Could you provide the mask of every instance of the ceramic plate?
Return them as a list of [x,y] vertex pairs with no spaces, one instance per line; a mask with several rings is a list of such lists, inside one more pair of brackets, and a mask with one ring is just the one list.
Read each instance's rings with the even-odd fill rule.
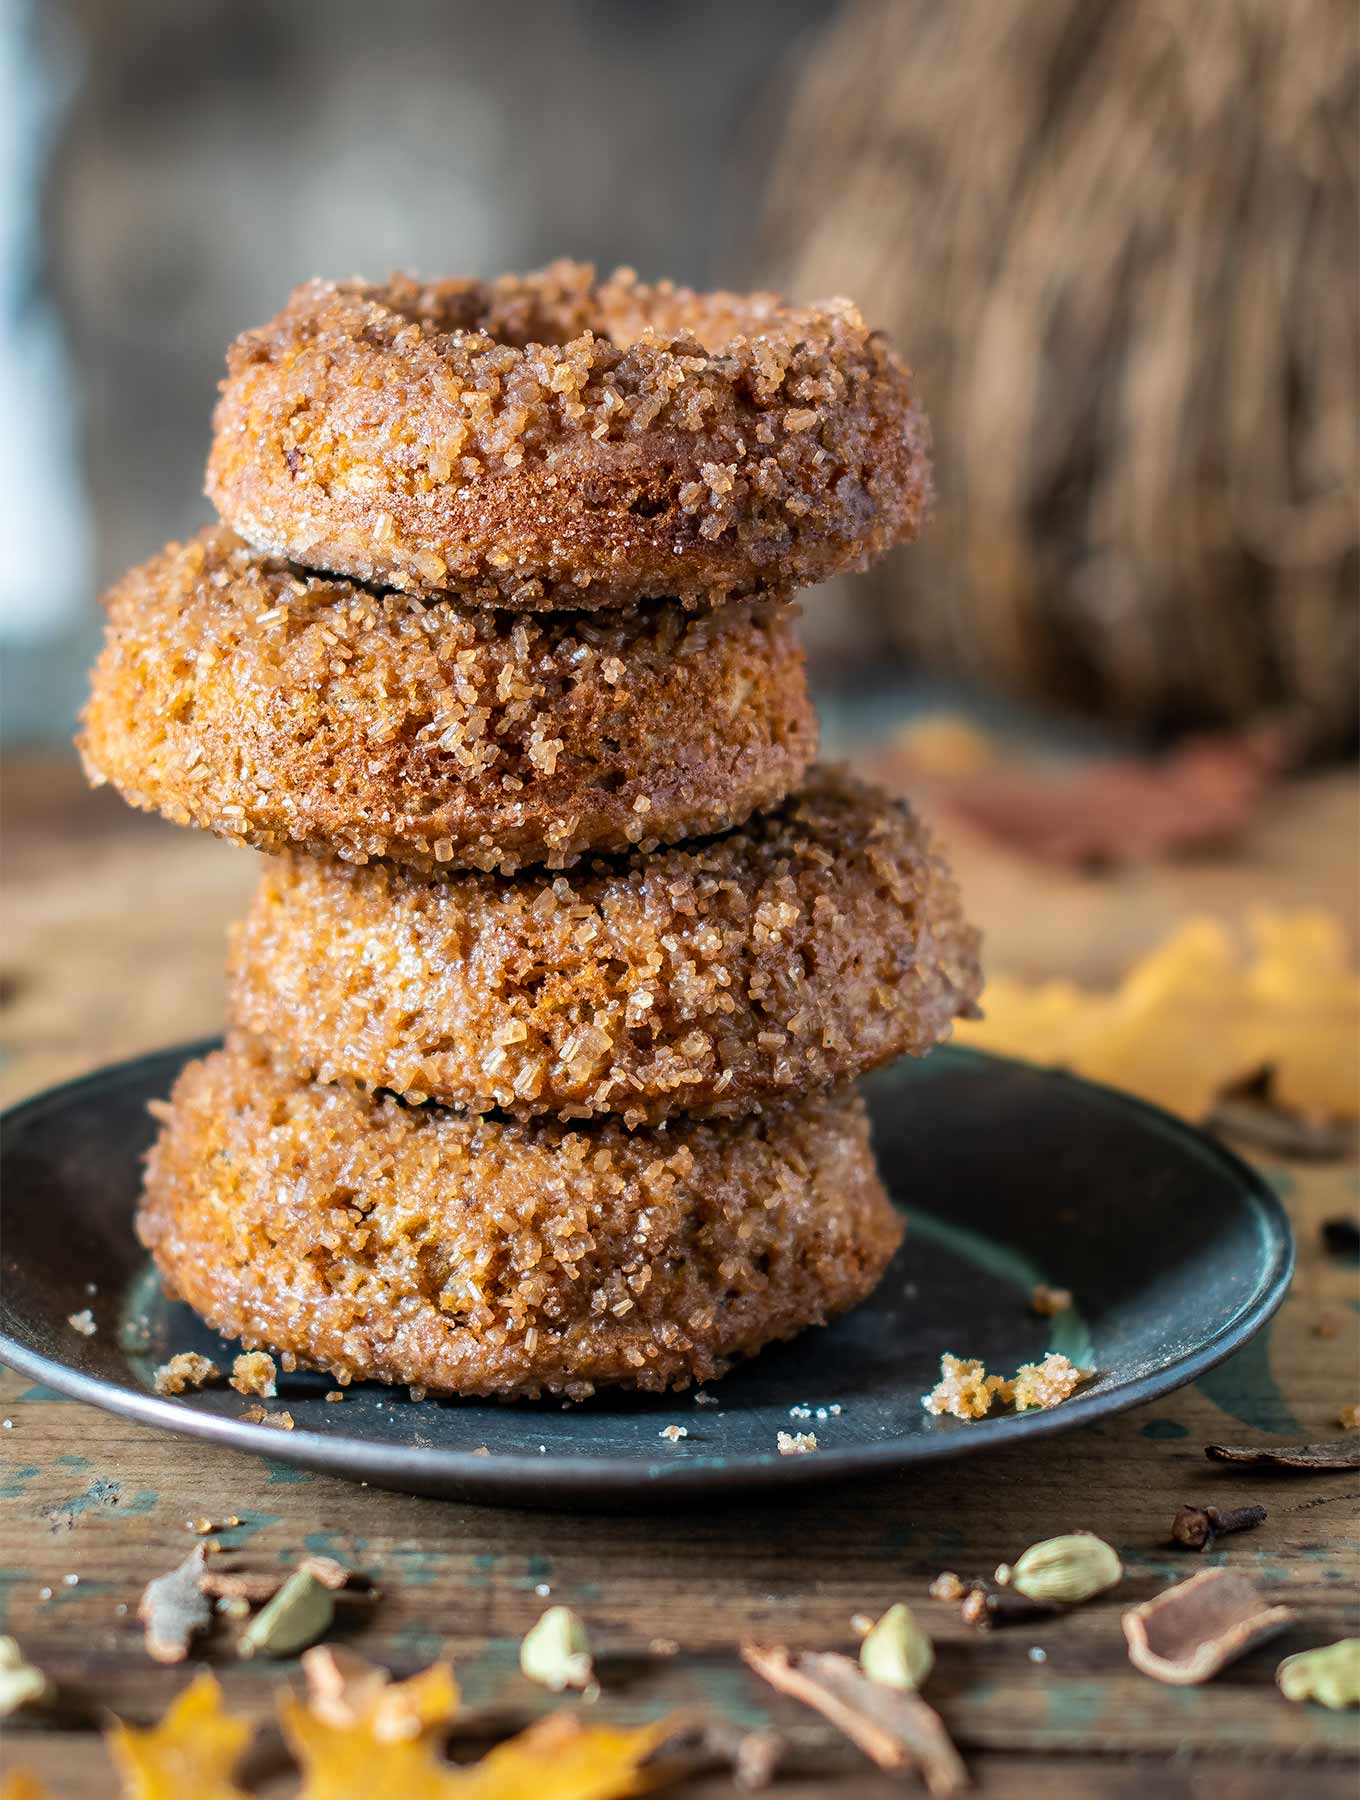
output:
[[[791,1487],[970,1454],[1083,1426],[1186,1385],[1244,1345],[1280,1305],[1292,1270],[1291,1232],[1278,1200],[1254,1171],[1206,1137],[1147,1105],[1070,1077],[952,1047],[891,1069],[867,1083],[883,1177],[911,1220],[905,1244],[873,1298],[846,1319],[764,1353],[711,1388],[719,1404],[697,1405],[692,1394],[598,1399],[584,1405],[411,1401],[404,1391],[355,1383],[341,1406],[324,1402],[325,1377],[281,1377],[279,1400],[297,1422],[291,1433],[241,1420],[247,1402],[225,1386],[166,1399],[152,1392],[152,1370],[174,1352],[193,1348],[222,1360],[224,1344],[184,1307],[164,1300],[131,1228],[141,1157],[154,1130],[146,1102],[166,1094],[181,1064],[202,1044],[107,1068],[19,1105],[3,1118],[3,1299],[0,1303],[0,1358],[37,1382],[142,1422],[296,1464],[407,1491],[547,1507],[669,1504],[731,1490]],[[968,1423],[930,1417],[920,1404],[948,1350],[1009,1374],[1050,1347],[1099,1372],[1077,1396],[1053,1409]],[[1075,1310],[1048,1321],[1030,1313],[1027,1297],[1038,1281],[1072,1290]],[[778,1432],[814,1431],[817,1452],[782,1457],[775,1446]],[[84,1337],[66,1322],[89,1306],[98,1329]],[[671,1423],[688,1431],[675,1445],[658,1436]]]

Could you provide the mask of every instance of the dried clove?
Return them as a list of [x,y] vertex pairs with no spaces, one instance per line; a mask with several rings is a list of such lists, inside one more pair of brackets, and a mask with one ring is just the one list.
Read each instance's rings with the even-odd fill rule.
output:
[[1264,1522],[1268,1511],[1261,1505],[1251,1505],[1223,1510],[1212,1505],[1201,1506],[1188,1503],[1182,1505],[1175,1514],[1171,1529],[1171,1541],[1181,1547],[1202,1552],[1210,1548],[1216,1537],[1254,1528]]
[[1326,1250],[1333,1256],[1354,1261],[1360,1260],[1360,1220],[1348,1215],[1341,1215],[1323,1221],[1321,1233]]
[[994,1626],[1032,1622],[1057,1615],[1066,1609],[1055,1601],[1033,1599],[1010,1587],[992,1588],[983,1583],[975,1583],[961,1605],[962,1616],[965,1622],[980,1629],[987,1629]]

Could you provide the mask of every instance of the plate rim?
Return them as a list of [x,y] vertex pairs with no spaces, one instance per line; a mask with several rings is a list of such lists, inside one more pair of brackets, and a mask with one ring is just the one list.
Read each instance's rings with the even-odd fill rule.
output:
[[[829,1446],[810,1456],[699,1454],[654,1459],[497,1453],[375,1442],[305,1430],[288,1432],[178,1405],[171,1399],[89,1374],[18,1341],[0,1315],[0,1364],[69,1398],[153,1428],[324,1473],[379,1486],[503,1503],[513,1489],[520,1504],[551,1506],[570,1499],[698,1498],[716,1491],[751,1493],[880,1476],[1069,1431],[1127,1411],[1191,1384],[1249,1343],[1279,1310],[1296,1270],[1292,1224],[1277,1192],[1253,1165],[1207,1133],[1150,1101],[1072,1072],[964,1045],[944,1043],[930,1053],[944,1062],[1015,1069],[1063,1084],[1168,1131],[1220,1164],[1258,1215],[1267,1254],[1254,1291],[1212,1337],[1166,1364],[1110,1389],[1079,1393],[1052,1409],[971,1421],[944,1422],[937,1435],[841,1447]],[[16,1102],[0,1113],[0,1138],[50,1107],[77,1099],[83,1090],[117,1078],[128,1079],[152,1063],[193,1060],[221,1046],[220,1035],[108,1063]]]

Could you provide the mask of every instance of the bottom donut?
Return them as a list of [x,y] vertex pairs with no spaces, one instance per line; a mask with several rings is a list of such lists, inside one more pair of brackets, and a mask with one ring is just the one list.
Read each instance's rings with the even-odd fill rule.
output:
[[735,1360],[852,1307],[872,1292],[902,1238],[902,1223],[876,1176],[866,1112],[852,1089],[817,1093],[740,1120],[674,1120],[665,1128],[630,1133],[613,1120],[580,1126],[468,1116],[299,1080],[255,1041],[241,1036],[180,1073],[149,1158],[137,1228],[168,1286],[220,1332],[344,1380],[368,1377],[448,1394],[584,1398],[604,1384],[658,1390],[716,1378]]

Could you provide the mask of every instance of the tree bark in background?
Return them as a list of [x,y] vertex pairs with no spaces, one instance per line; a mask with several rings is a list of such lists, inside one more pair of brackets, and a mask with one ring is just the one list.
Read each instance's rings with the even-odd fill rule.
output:
[[927,537],[863,583],[867,610],[849,616],[861,646],[895,642],[932,666],[968,671],[1006,690],[1152,728],[1245,718],[1276,707],[1296,712],[1315,746],[1339,746],[1354,738],[1357,700],[1357,166],[1360,21],[1350,0],[905,0],[857,0],[807,49],[774,179],[764,260],[776,279],[803,295],[846,291],[908,348],[935,428],[941,500]]

